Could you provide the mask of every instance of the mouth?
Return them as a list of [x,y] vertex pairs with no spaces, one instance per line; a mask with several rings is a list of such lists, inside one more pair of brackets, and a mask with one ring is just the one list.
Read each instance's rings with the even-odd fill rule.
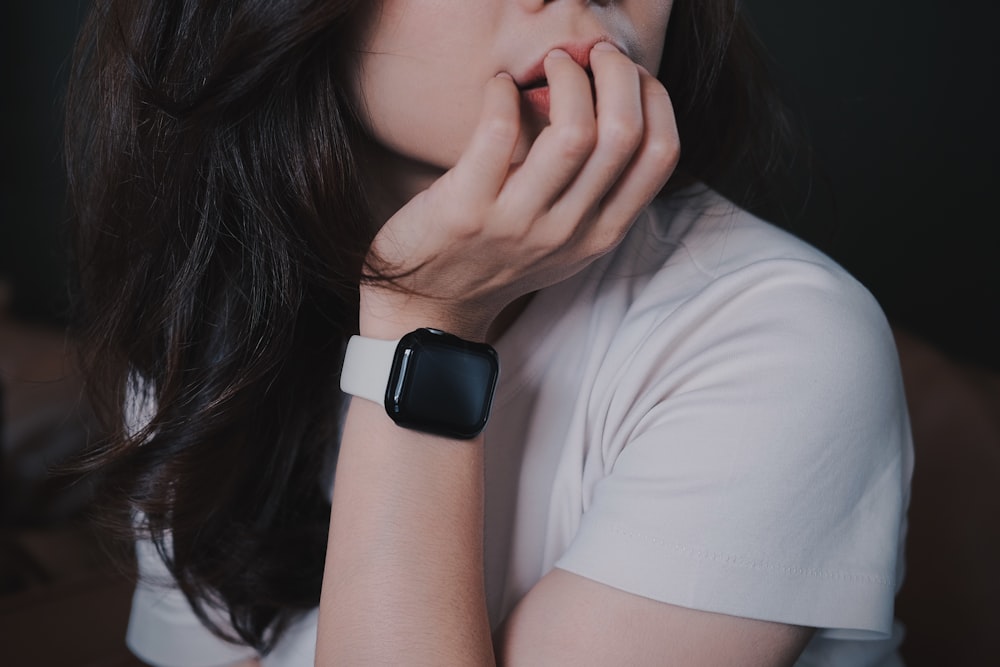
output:
[[521,93],[547,87],[548,83],[544,71],[544,59],[550,50],[557,48],[564,50],[572,59],[586,71],[588,77],[593,85],[594,78],[590,65],[590,52],[594,45],[601,41],[607,41],[613,44],[621,50],[621,46],[606,36],[594,39],[572,43],[557,45],[546,51],[535,64],[519,76],[515,76],[515,82]]
[[525,92],[541,88],[548,87],[548,82],[546,78],[542,76],[542,78],[528,83],[524,85],[519,87],[520,92]]
[[[518,85],[518,89],[523,93],[548,87],[548,82],[546,77],[542,76],[531,80],[522,85]],[[594,76],[592,71],[588,65],[584,67],[586,75],[593,86],[594,81]]]

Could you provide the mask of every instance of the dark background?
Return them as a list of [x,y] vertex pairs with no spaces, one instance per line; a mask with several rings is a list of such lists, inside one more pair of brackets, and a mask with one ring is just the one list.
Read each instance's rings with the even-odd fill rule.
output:
[[[837,3],[745,1],[804,135],[795,174],[759,212],[827,251],[872,290],[896,327],[917,453],[907,546],[907,578],[895,609],[908,628],[903,654],[911,667],[987,664],[998,654],[1000,580],[994,575],[1000,552],[1000,494],[1000,349],[999,217],[992,195],[1000,143],[997,80],[1000,2],[960,0],[847,0]],[[0,639],[7,665],[137,667],[122,641],[132,588],[127,576],[109,570],[97,530],[80,518],[88,503],[89,486],[49,474],[55,464],[84,447],[92,429],[62,331],[67,312],[64,181],[59,147],[61,105],[70,47],[86,0],[24,0],[3,5],[0,38],[0,288],[6,283],[14,295],[10,305],[0,289],[0,578]]]
[[[873,291],[895,324],[929,340],[955,357],[1000,370],[1000,358],[995,341],[1000,340],[999,216],[993,194],[1000,140],[997,79],[1000,3],[932,0],[849,0],[833,3],[750,0],[746,3],[807,139],[801,153],[812,152],[811,169],[783,189],[780,206],[767,206],[762,212],[833,255]],[[67,312],[63,242],[64,186],[59,153],[59,117],[69,49],[84,3],[74,0],[36,0],[7,6],[2,31],[2,195],[0,225],[0,277],[12,285],[16,315],[59,323]]]
[[802,187],[788,189],[785,200],[789,215],[770,215],[835,257],[873,291],[895,324],[928,339],[957,358],[1000,369],[1000,261],[1000,219],[995,198],[1000,129],[997,122],[1000,3],[985,1],[895,0],[813,3],[770,0],[748,0],[747,4],[813,150],[812,191],[804,209],[800,208]]
[[6,279],[14,293],[14,313],[22,317],[56,323],[64,321],[67,309],[66,278],[66,258],[63,240],[63,225],[65,218],[65,185],[60,154],[61,104],[67,74],[69,53],[85,3],[74,0],[19,0],[5,5],[0,23],[0,170],[0,280]]

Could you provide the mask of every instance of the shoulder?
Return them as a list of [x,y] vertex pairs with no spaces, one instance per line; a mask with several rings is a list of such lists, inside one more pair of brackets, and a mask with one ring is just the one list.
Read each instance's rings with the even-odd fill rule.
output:
[[[607,274],[630,275],[643,283],[641,289],[635,290],[637,311],[658,301],[670,312],[674,310],[668,306],[685,304],[701,299],[722,298],[723,294],[747,294],[762,291],[761,297],[776,291],[786,297],[821,291],[849,303],[865,314],[882,313],[870,293],[831,258],[795,236],[753,216],[710,190],[687,190],[671,197],[654,202],[636,224],[607,270]],[[623,267],[640,267],[638,272]]]
[[871,293],[831,258],[788,233],[758,219],[710,191],[688,192],[654,203],[638,221],[618,249],[577,278],[537,300],[536,320],[564,311],[563,321],[544,338],[558,340],[558,357],[589,369],[582,379],[592,420],[611,430],[617,445],[604,448],[609,456],[625,443],[633,421],[651,424],[650,414],[676,407],[679,396],[703,397],[708,410],[714,405],[755,404],[761,412],[790,425],[793,412],[806,424],[864,415],[873,420],[906,419],[897,352],[888,321]]
[[804,383],[821,393],[842,385],[879,390],[888,383],[896,392],[899,378],[898,360],[888,321],[869,291],[829,257],[790,234],[760,220],[711,192],[700,192],[656,203],[636,226],[613,260],[603,269],[602,284],[623,299],[608,360],[612,367],[669,377],[670,372],[693,363],[704,367],[704,373],[682,376],[705,383],[721,373],[757,386],[793,380],[796,385]]
[[[911,460],[908,424],[897,357],[888,323],[871,294],[832,260],[799,240],[708,193],[688,202],[669,201],[653,207],[602,271],[600,281],[622,304],[608,327],[614,329],[588,399],[591,469],[595,480],[578,536],[559,566],[628,591],[691,608],[856,633],[886,636],[891,628],[893,594]],[[721,584],[699,592],[689,588],[690,577]],[[688,577],[663,574],[664,566]],[[631,563],[624,570],[609,563]]]

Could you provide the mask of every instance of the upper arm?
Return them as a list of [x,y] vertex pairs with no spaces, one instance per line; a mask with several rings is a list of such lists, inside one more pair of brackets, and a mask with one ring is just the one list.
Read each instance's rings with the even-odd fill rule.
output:
[[583,461],[585,483],[582,515],[553,569],[515,607],[498,637],[498,645],[510,663],[535,652],[573,655],[580,664],[792,664],[817,627],[825,639],[888,639],[892,631],[892,604],[910,464],[908,434],[895,354],[884,318],[867,294],[831,271],[796,264],[757,267],[736,286],[718,285],[649,332],[597,385],[607,388],[592,405],[602,451]]
[[601,429],[601,460],[587,461],[594,483],[586,492],[582,516],[556,566],[614,588],[684,607],[822,628],[826,637],[881,640],[892,632],[892,609],[911,461],[908,430],[895,350],[883,316],[866,291],[834,271],[806,263],[781,261],[757,264],[728,281],[720,280],[641,340],[634,357],[619,365],[632,374],[616,384],[617,375],[606,380],[605,402],[594,409]]
[[556,568],[545,576],[514,609],[495,637],[499,665],[533,664],[582,666],[619,664],[636,666],[683,665],[688,666],[738,664],[748,667],[792,665],[814,633],[810,628],[687,609],[624,592]]

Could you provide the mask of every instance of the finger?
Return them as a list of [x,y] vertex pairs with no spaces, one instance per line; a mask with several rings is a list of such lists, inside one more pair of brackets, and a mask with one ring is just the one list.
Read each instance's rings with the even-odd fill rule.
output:
[[[384,225],[376,238],[377,254],[388,260],[421,254],[413,250],[445,238],[479,233],[483,219],[479,213],[493,205],[509,169],[520,131],[520,111],[517,87],[509,75],[501,74],[486,83],[480,117],[467,146],[454,166],[427,189],[417,194]],[[425,225],[395,224],[396,220],[410,219],[414,216],[427,220]]]
[[558,217],[580,219],[593,212],[600,201],[614,185],[631,161],[644,136],[644,122],[640,77],[637,65],[610,43],[600,41],[592,51],[590,60],[595,82],[597,118],[597,143],[590,157],[572,184],[563,194],[554,210]]
[[448,172],[446,181],[454,190],[454,194],[475,202],[493,201],[496,197],[506,179],[517,144],[520,131],[519,91],[510,75],[503,73],[487,82],[480,119],[467,147],[454,167]]
[[620,241],[642,209],[649,204],[660,191],[673,173],[680,156],[680,144],[673,107],[668,94],[660,82],[640,67],[640,91],[644,121],[644,128],[642,140],[631,161],[611,189],[600,203],[595,224],[588,241],[592,254],[600,254],[612,248]]
[[539,211],[546,210],[573,179],[592,151],[596,141],[595,113],[590,81],[584,69],[564,51],[558,49],[549,53],[544,62],[545,71],[549,89],[549,124],[539,135],[521,166],[510,177],[501,194],[501,201],[507,200],[518,212],[520,219],[533,219]]

